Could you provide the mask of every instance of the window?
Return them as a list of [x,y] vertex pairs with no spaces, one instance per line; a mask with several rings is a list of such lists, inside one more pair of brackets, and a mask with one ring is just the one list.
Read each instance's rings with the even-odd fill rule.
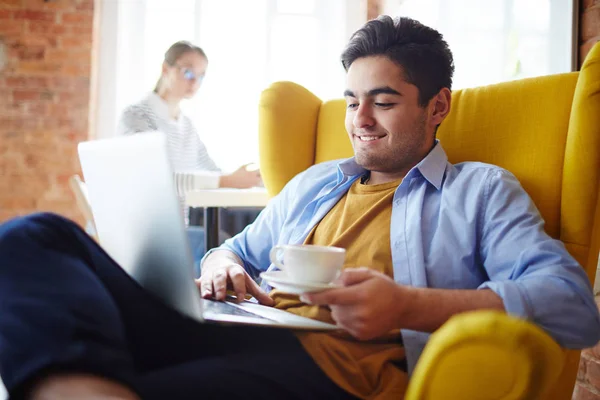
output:
[[573,2],[566,0],[455,0],[451,2],[446,0],[385,0],[385,12],[391,15],[408,16],[436,29],[444,35],[454,55],[455,65],[454,89],[484,85],[509,80],[571,71]]
[[[113,136],[118,118],[123,108],[140,99],[153,88],[159,76],[164,53],[171,44],[179,40],[189,40],[201,46],[209,58],[207,75],[199,92],[194,99],[181,103],[185,113],[193,119],[210,153],[221,168],[231,170],[244,163],[258,161],[258,102],[261,91],[274,81],[289,80],[301,84],[323,99],[341,97],[344,89],[344,71],[338,59],[351,34],[365,22],[361,0],[170,0],[139,0],[134,2],[120,1],[103,8],[101,32],[104,36],[100,56],[99,81],[99,108],[97,118],[97,136]],[[105,63],[113,54],[114,63]],[[111,38],[112,30],[116,30],[116,38]],[[111,24],[106,21],[110,17],[115,21]]]

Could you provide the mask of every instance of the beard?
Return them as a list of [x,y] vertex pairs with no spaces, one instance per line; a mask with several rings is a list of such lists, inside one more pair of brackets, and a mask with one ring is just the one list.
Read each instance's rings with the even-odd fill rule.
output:
[[405,130],[394,132],[389,132],[387,137],[393,140],[383,150],[365,149],[355,149],[355,159],[358,164],[369,171],[388,173],[408,172],[408,170],[416,165],[430,150],[430,148],[424,149],[425,144],[428,140],[426,129],[426,117],[424,112],[412,125]]

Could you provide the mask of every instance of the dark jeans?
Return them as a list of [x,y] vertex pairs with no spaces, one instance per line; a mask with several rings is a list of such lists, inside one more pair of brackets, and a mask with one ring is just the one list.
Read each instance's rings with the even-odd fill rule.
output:
[[130,387],[146,399],[194,399],[203,398],[342,399],[351,397],[332,382],[313,361],[290,331],[283,329],[202,324],[181,315],[138,286],[97,244],[74,223],[53,214],[37,214],[12,220],[0,226],[0,373],[11,396],[18,399],[35,379],[54,371],[85,372],[116,380]]

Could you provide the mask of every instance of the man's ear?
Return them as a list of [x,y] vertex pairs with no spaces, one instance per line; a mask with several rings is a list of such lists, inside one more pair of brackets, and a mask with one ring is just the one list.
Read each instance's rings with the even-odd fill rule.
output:
[[442,123],[449,113],[451,108],[451,91],[447,88],[443,88],[430,100],[430,120],[431,124],[436,126]]

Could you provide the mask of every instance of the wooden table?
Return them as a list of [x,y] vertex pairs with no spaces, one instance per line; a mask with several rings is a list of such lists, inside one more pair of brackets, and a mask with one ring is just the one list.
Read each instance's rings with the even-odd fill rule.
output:
[[191,207],[204,207],[205,249],[207,251],[219,245],[219,208],[238,207],[265,207],[269,199],[266,188],[236,189],[222,188],[224,189],[208,189],[186,192],[186,204]]

